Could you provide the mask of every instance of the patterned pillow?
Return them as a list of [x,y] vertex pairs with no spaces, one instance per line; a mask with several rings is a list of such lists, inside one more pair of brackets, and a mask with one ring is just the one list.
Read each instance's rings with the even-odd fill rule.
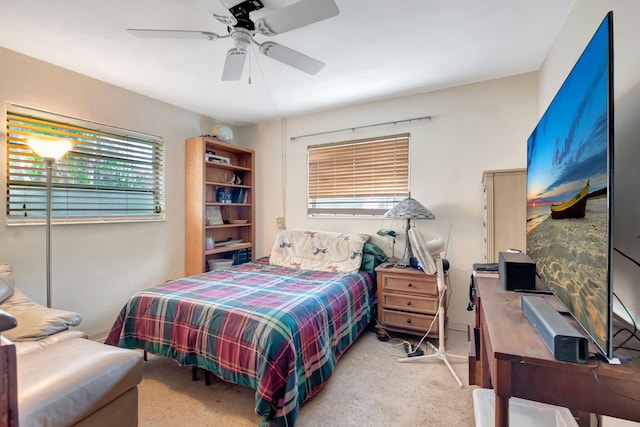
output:
[[300,230],[287,230],[279,233],[270,255],[270,263],[292,268],[337,272],[354,273],[359,270],[362,262],[363,248],[364,243],[369,239],[368,235],[318,231]]

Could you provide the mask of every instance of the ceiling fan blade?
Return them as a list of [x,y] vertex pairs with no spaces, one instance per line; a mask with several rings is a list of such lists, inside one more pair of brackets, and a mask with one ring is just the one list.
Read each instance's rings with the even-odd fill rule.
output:
[[165,39],[169,38],[176,39],[199,39],[214,40],[221,37],[215,33],[203,31],[194,31],[172,30],[161,30],[139,29],[128,29],[127,31],[133,35],[140,38],[160,38]]
[[220,0],[198,0],[201,5],[219,21],[224,24],[228,26],[233,26],[237,24],[237,20],[230,12]]
[[240,80],[247,55],[247,51],[236,48],[233,48],[228,51],[224,66],[222,77],[222,81],[235,81]]
[[274,42],[269,41],[260,45],[260,51],[265,55],[304,72],[314,75],[324,67],[324,63],[294,50]]
[[339,9],[333,0],[302,0],[282,9],[276,10],[261,18],[256,21],[256,29],[261,33],[267,35],[279,34],[317,22],[330,18],[339,14]]

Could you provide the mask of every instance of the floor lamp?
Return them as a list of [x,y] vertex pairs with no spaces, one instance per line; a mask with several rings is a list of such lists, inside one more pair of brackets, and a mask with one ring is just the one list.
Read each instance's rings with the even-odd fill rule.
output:
[[37,155],[43,158],[47,169],[46,188],[46,297],[47,307],[51,307],[51,226],[52,172],[53,164],[67,152],[72,146],[71,142],[67,140],[40,136],[41,137],[34,137],[29,139],[28,144]]
[[426,343],[435,351],[431,354],[404,358],[399,359],[400,362],[412,362],[420,360],[433,358],[442,360],[448,368],[460,387],[463,387],[463,382],[453,368],[448,359],[449,357],[454,358],[468,359],[468,356],[454,355],[447,353],[445,349],[445,322],[444,303],[445,285],[443,260],[441,255],[445,248],[445,243],[440,239],[436,239],[426,242],[422,237],[421,233],[416,229],[411,229],[408,233],[416,255],[422,266],[426,274],[432,274],[437,273],[438,303],[438,310],[436,315],[438,322],[438,347],[436,348],[431,342]]

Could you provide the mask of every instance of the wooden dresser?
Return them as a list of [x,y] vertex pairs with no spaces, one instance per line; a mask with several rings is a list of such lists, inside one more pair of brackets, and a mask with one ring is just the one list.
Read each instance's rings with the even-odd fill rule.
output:
[[[430,328],[429,336],[438,337],[438,321],[433,321],[438,309],[437,275],[429,275],[419,270],[411,268],[402,269],[393,267],[389,268],[376,267],[377,278],[378,312],[377,320],[379,328],[387,330],[423,336]],[[448,280],[446,275],[444,280]]]
[[[630,348],[619,349],[620,355],[628,357],[631,362],[619,365],[606,363],[598,358],[590,358],[586,364],[563,362],[555,359],[521,309],[521,298],[522,294],[504,289],[499,279],[478,277],[474,281],[474,296],[476,312],[474,334],[469,336],[475,345],[470,344],[469,367],[469,383],[486,388],[493,388],[495,392],[495,427],[509,427],[509,397],[516,397],[566,407],[578,414],[579,426],[590,427],[590,412],[640,422],[640,361],[631,359],[637,355],[637,351]],[[552,305],[560,307],[560,302],[553,295],[544,296]],[[629,335],[621,333],[614,344],[618,345]],[[537,289],[544,289],[542,282],[537,279]],[[580,326],[569,318],[570,323],[580,331]],[[590,352],[596,352],[595,346],[590,343]],[[627,346],[638,346],[633,339]]]

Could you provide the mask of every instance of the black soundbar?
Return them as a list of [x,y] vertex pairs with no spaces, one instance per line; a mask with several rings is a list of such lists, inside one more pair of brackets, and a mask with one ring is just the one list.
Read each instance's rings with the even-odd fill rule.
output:
[[555,358],[561,361],[576,363],[586,363],[588,352],[588,340],[571,325],[541,296],[527,295],[523,295],[521,298],[522,311],[541,337]]

